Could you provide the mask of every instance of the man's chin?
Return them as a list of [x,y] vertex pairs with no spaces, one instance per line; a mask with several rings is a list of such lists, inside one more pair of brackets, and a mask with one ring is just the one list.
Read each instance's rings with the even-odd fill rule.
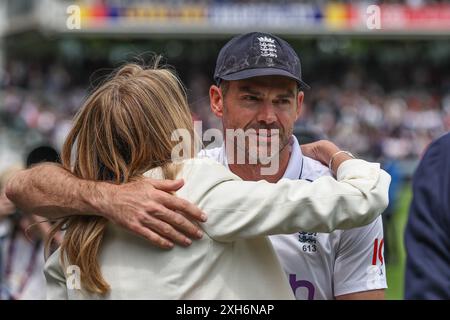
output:
[[274,157],[279,157],[280,153],[280,149],[272,150],[270,144],[269,144],[265,147],[260,147],[248,149],[247,154],[248,155],[247,159],[251,159],[250,163],[254,163],[255,161],[259,164],[266,164],[271,161],[272,161],[276,158]]

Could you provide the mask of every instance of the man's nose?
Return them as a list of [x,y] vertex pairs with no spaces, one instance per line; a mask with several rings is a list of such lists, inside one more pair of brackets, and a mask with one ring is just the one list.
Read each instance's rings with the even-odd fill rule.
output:
[[260,123],[271,124],[275,122],[276,122],[277,118],[276,114],[275,109],[272,103],[268,102],[266,103],[265,103],[259,108],[257,117],[257,121]]

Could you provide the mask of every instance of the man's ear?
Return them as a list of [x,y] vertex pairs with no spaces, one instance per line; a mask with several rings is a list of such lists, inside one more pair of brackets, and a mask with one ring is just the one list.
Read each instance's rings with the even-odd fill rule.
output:
[[213,84],[210,88],[209,92],[210,100],[210,107],[212,111],[217,117],[221,118],[223,115],[223,105],[224,105],[223,101],[223,97],[221,89],[217,86]]
[[297,103],[296,118],[297,121],[299,117],[300,117],[302,109],[303,99],[304,101],[304,95],[303,91],[299,91],[298,95],[297,96]]

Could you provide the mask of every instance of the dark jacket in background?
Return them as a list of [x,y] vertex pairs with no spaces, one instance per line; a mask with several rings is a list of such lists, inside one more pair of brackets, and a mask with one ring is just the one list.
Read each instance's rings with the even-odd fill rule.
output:
[[447,134],[433,142],[426,152],[414,175],[413,182],[413,198],[410,209],[408,222],[405,234],[405,243],[407,254],[405,281],[405,299],[450,299],[450,133]]

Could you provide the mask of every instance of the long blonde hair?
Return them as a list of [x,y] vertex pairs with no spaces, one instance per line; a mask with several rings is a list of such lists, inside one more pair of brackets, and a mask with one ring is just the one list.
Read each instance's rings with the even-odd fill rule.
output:
[[[174,73],[168,69],[159,68],[156,60],[154,67],[145,68],[135,64],[125,64],[89,96],[75,118],[73,126],[65,142],[62,152],[62,166],[80,178],[95,181],[108,181],[117,185],[141,177],[147,170],[161,166],[165,178],[174,179],[177,170],[171,160],[171,153],[177,142],[171,140],[172,133],[178,129],[185,129],[195,138],[192,120],[183,85]],[[96,216],[73,216],[57,222],[53,227],[50,240],[59,229],[65,229],[65,235],[61,247],[61,263],[67,262],[80,268],[83,288],[92,293],[105,294],[111,289],[102,275],[97,258],[107,223],[107,219]]]

